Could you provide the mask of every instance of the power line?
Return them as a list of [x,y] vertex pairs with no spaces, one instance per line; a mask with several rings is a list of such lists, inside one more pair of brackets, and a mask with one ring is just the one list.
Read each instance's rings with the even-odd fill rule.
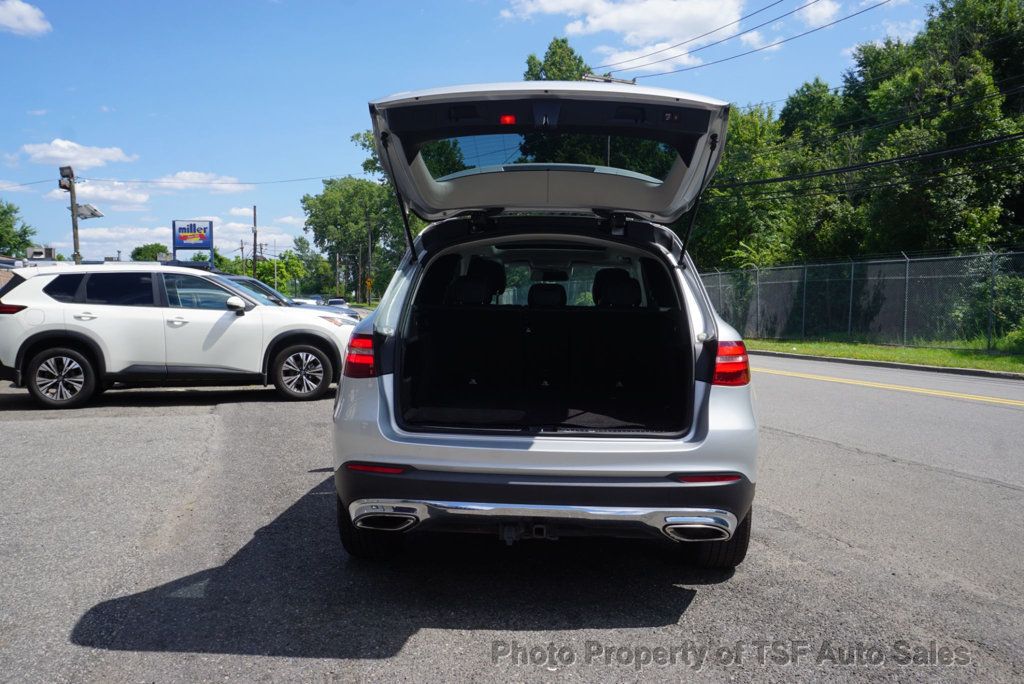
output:
[[143,184],[162,184],[187,186],[198,185],[228,185],[232,186],[249,185],[267,185],[331,179],[340,177],[345,174],[337,174],[333,175],[259,181],[210,181],[175,179],[118,179],[87,177],[80,179],[92,182],[130,183]]
[[893,0],[880,0],[882,1],[828,23],[766,45],[714,61],[692,66],[659,73],[636,76],[637,79],[661,76],[690,71],[718,64],[769,49],[785,43],[808,35],[848,20],[889,3]]
[[998,136],[984,140],[953,147],[878,160],[840,167],[784,176],[723,184],[714,186],[718,189],[723,189],[745,187],[801,180],[846,173],[941,156],[947,156],[980,148],[1024,138],[1024,133],[1017,133]]
[[822,0],[811,0],[805,4],[790,11],[757,25],[713,42],[695,49],[687,51],[635,66],[625,67],[611,71],[610,73],[641,69],[656,64],[675,59],[702,51],[747,34],[774,23],[821,1]]
[[[826,137],[814,140],[812,145],[819,146],[830,143],[845,137],[851,137],[871,130],[921,117],[933,117],[946,111],[956,110],[986,100],[1013,95],[1024,91],[1024,83],[1008,89],[946,105],[936,101],[930,111],[920,109],[903,116],[879,122],[860,128],[836,132]],[[750,152],[758,154],[777,151],[796,151],[809,143],[789,139],[781,141],[768,143],[758,149]],[[996,85],[1023,78],[1024,74],[1018,74],[992,83]],[[942,131],[948,133],[974,128],[973,125]],[[967,86],[941,97],[953,96],[966,90]],[[752,155],[737,157],[741,160],[753,159]],[[844,124],[835,124],[833,128],[838,128],[851,122]],[[872,117],[863,117],[858,120],[865,120]],[[895,109],[888,113],[901,110]]]
[[[948,56],[949,60],[954,60],[969,53],[1005,40],[1019,37],[1015,34],[1012,33],[981,42],[961,51]],[[871,86],[887,80],[906,68],[902,66],[898,66],[884,74],[880,74],[871,79],[866,78],[854,85],[862,85]],[[762,101],[739,106],[746,108],[753,108],[761,105],[774,104],[787,101],[790,96],[786,96],[778,99]],[[833,86],[829,91],[837,94],[847,89],[847,86]],[[846,123],[855,123],[870,117],[863,117]],[[856,73],[857,69],[850,69],[843,75]]]
[[[965,163],[969,170],[952,173],[944,171],[908,177],[900,180],[881,183],[865,183],[850,185],[835,185],[822,188],[785,190],[756,193],[742,193],[731,196],[722,196],[709,198],[709,202],[727,201],[731,202],[797,198],[837,194],[850,194],[870,190],[909,184],[914,182],[939,178],[950,178],[1013,167],[1024,162],[1022,159],[1002,156]],[[975,168],[986,164],[995,164],[985,169]]]
[[0,186],[0,190],[4,190],[35,185],[43,183],[51,182],[55,179],[50,178],[46,179],[29,182]]
[[786,0],[777,0],[769,4],[734,21],[697,36],[690,38],[679,43],[632,58],[598,66],[591,69],[602,69],[644,59],[690,43],[713,34],[723,29],[737,24],[743,21],[785,1]]

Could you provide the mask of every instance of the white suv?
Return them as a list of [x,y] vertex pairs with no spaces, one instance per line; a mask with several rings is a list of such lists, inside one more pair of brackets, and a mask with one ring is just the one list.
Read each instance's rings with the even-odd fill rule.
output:
[[25,387],[40,404],[54,409],[78,406],[115,383],[155,385],[225,385],[273,383],[285,398],[299,400],[320,398],[339,375],[341,355],[353,328],[351,319],[316,310],[279,306],[222,276],[188,268],[114,264],[91,267],[63,266],[16,269],[12,279],[0,289],[0,377]]
[[722,155],[728,112],[727,103],[684,93],[627,85],[543,81],[404,93],[370,104],[379,155],[405,206],[431,223],[414,241],[378,307],[352,334],[334,413],[336,482],[340,539],[352,555],[379,556],[393,552],[406,534],[434,530],[492,533],[505,541],[589,534],[649,536],[676,544],[704,567],[731,568],[744,559],[749,539],[758,442],[745,348],[737,333],[716,315],[685,246],[689,223],[676,223],[696,202]]

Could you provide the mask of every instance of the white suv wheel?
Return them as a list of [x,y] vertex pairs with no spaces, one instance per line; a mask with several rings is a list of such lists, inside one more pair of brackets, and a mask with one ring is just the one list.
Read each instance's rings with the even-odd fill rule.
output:
[[300,344],[285,349],[276,356],[271,370],[273,382],[281,394],[290,399],[299,400],[307,400],[321,398],[328,390],[333,374],[333,368],[329,356],[315,346]]

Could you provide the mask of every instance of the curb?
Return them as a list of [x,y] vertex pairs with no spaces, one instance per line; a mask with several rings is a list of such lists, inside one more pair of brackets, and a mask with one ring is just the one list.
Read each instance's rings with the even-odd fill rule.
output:
[[784,352],[748,349],[747,354],[806,360],[843,363],[855,365],[935,372],[990,378],[1005,379],[1024,381],[1024,373],[953,367],[948,367],[896,362],[821,356]]

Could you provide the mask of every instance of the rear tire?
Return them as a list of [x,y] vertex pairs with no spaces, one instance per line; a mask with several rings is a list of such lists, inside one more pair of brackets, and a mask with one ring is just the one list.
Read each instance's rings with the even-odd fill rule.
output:
[[333,375],[333,365],[328,355],[319,348],[306,344],[299,344],[285,348],[275,357],[272,368],[272,378],[275,386],[281,395],[290,400],[313,400],[321,398],[328,391]]
[[337,501],[337,517],[340,540],[345,550],[350,556],[361,559],[374,560],[384,560],[392,558],[399,554],[404,545],[403,532],[382,532],[357,528],[353,523],[346,507],[338,496]]
[[93,396],[97,387],[97,378],[92,362],[78,351],[68,348],[55,347],[36,354],[29,363],[26,369],[25,384],[33,398],[44,407],[54,409],[74,408],[83,405]]
[[683,549],[687,554],[693,565],[700,568],[725,570],[734,568],[743,562],[748,550],[751,528],[752,511],[751,510],[738,526],[732,537],[726,541],[681,543]]

